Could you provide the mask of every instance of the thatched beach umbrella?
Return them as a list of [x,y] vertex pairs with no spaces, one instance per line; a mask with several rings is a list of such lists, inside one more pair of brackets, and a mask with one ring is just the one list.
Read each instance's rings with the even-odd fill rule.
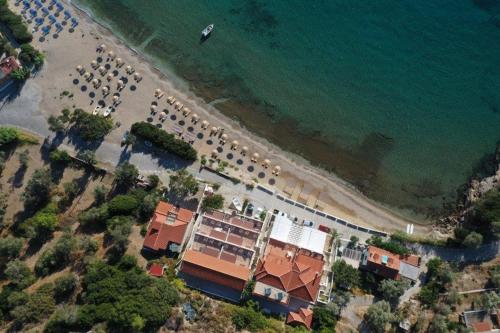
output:
[[127,67],[126,65],[126,73],[131,74],[135,71],[134,70],[129,64]]
[[91,73],[89,72],[85,72],[83,76],[86,80],[90,79],[91,77]]
[[195,124],[199,119],[199,117],[195,112],[192,116],[192,120]]
[[239,142],[237,140],[233,140],[231,144],[231,149],[237,149],[239,145]]
[[153,113],[155,113],[157,108],[157,106],[153,104],[153,105],[150,106],[150,111]]
[[277,177],[279,175],[281,171],[281,167],[278,165],[276,166],[275,166],[273,170],[273,175],[274,173]]
[[116,58],[116,62],[115,60],[117,67],[120,67],[124,65],[124,60],[123,62],[122,58]]
[[94,79],[90,82],[92,83],[94,87],[97,87],[99,84],[99,80],[98,79]]
[[113,51],[109,51],[108,53],[108,57],[112,60],[115,59],[116,56],[114,52]]
[[96,60],[92,60],[91,62],[91,66],[92,68],[96,68],[98,66],[98,62]]
[[119,96],[115,95],[114,95],[112,99],[113,101],[113,103],[117,103],[119,100]]
[[221,140],[225,142],[228,138],[228,135],[226,134],[222,134],[221,136]]
[[207,120],[203,120],[201,126],[203,129],[207,129],[209,125],[209,122]]
[[214,158],[217,158],[218,152],[215,148],[212,152],[211,156]]
[[103,86],[102,88],[102,92],[104,96],[105,95],[109,94],[109,88],[107,86]]
[[154,97],[158,97],[162,92],[161,89],[157,88],[158,89],[155,89],[154,93]]
[[251,160],[252,162],[256,162],[260,156],[258,153],[254,153],[252,156]]
[[179,109],[181,105],[181,103],[177,101],[174,106],[175,109]]
[[76,71],[81,74],[81,73],[83,70],[83,66],[81,65],[77,65],[76,67]]
[[124,87],[124,82],[122,80],[118,80],[117,85],[118,89],[120,89]]
[[160,114],[159,118],[161,119],[159,120],[163,120],[167,118],[167,114],[166,113],[162,111]]
[[249,148],[247,146],[243,146],[242,149],[241,153],[242,155],[246,155],[248,152]]
[[169,96],[167,100],[167,103],[172,104],[174,100],[174,96]]
[[191,110],[189,108],[185,107],[183,110],[183,114],[186,118],[191,112]]
[[107,73],[107,71],[105,67],[104,66],[100,66],[98,69],[98,71],[102,74],[100,75],[105,75],[103,74]]
[[265,159],[263,162],[262,166],[265,168],[268,168],[271,162],[269,159]]
[[213,134],[217,133],[218,129],[217,127],[213,126],[211,129],[211,134]]
[[136,82],[140,82],[142,79],[142,77],[137,71],[134,75],[134,79]]
[[108,47],[104,44],[101,44],[98,48],[99,51],[101,52],[105,52],[107,48]]
[[110,73],[107,75],[107,80],[110,81],[112,80],[114,76],[112,75],[114,74]]

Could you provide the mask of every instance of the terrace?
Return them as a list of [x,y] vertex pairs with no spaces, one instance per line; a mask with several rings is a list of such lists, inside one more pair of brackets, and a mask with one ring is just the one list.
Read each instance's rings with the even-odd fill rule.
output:
[[221,223],[238,227],[242,229],[250,231],[255,233],[259,234],[263,226],[263,222],[259,220],[249,218],[244,216],[227,214],[219,211],[209,212],[205,213],[203,217],[203,221],[208,220],[214,220]]
[[196,232],[191,248],[192,250],[204,253],[218,259],[242,266],[249,267],[254,254],[253,250],[246,249],[240,246],[230,244],[216,238],[197,233]]
[[209,218],[203,217],[203,218],[196,233],[222,241],[229,244],[244,248],[249,250],[253,250],[259,236],[258,233],[244,228]]

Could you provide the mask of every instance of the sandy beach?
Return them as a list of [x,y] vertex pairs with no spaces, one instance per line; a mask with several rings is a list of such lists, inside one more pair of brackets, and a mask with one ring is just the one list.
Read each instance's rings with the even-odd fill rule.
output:
[[[104,162],[114,165],[126,159],[131,152],[123,151],[120,142],[124,134],[134,122],[148,121],[172,133],[181,131],[185,140],[192,141],[200,156],[206,155],[207,159],[216,152],[217,159],[228,162],[226,168],[230,175],[240,178],[244,182],[255,182],[278,191],[293,200],[324,211],[356,224],[387,232],[404,231],[408,223],[415,223],[415,234],[424,234],[430,232],[430,227],[404,217],[370,200],[353,188],[333,175],[312,166],[300,157],[287,153],[249,132],[192,94],[182,82],[169,73],[162,73],[151,65],[144,56],[138,54],[128,47],[108,30],[95,22],[83,12],[66,2],[66,6],[79,23],[71,33],[68,24],[55,36],[53,31],[43,38],[40,31],[34,31],[34,45],[45,53],[46,61],[42,70],[30,80],[24,89],[40,94],[34,106],[47,118],[51,115],[58,115],[63,108],[81,108],[91,113],[99,101],[107,106],[112,104],[112,97],[118,93],[120,103],[112,114],[113,120],[120,123],[106,138],[97,151],[97,157]],[[142,164],[139,157],[130,158],[144,173],[153,172],[167,173],[165,167]],[[100,79],[100,86],[96,88],[75,70],[77,65],[81,65],[96,78]],[[170,95],[191,111],[187,116],[166,101]],[[28,122],[23,122],[21,115],[16,124],[14,120],[10,125],[21,126],[33,131],[38,131]],[[134,75],[125,73],[128,65],[143,78],[138,82],[134,79]],[[93,60],[98,61],[98,65],[104,67],[105,75],[90,65]],[[272,174],[273,168],[278,165],[282,168],[279,177]],[[101,43],[106,45],[106,50],[100,53],[95,51]],[[164,93],[161,98],[154,97],[156,88]],[[118,79],[126,84],[122,90],[117,89]],[[125,66],[117,67],[116,58],[121,58]],[[210,135],[211,127],[218,127],[217,135]],[[109,94],[103,95],[102,86],[109,86]],[[13,9],[20,12],[22,6],[14,6],[15,1],[11,1]],[[205,131],[201,126],[204,120],[210,123]],[[166,112],[166,120],[160,121],[159,117],[162,112]],[[251,163],[254,152],[258,154],[257,162]],[[199,122],[193,122],[192,114],[198,114]],[[234,140],[238,141],[238,148],[230,149]],[[249,147],[247,155],[241,154],[244,146]],[[271,162],[267,168],[262,165],[266,158]],[[156,105],[156,114],[151,114],[151,105]],[[66,138],[65,144],[72,145],[71,139]],[[22,90],[19,99],[27,98]],[[199,161],[190,168],[198,169]],[[11,122],[1,116],[0,121]],[[12,107],[7,103],[3,109]],[[27,117],[34,111],[26,112]]]

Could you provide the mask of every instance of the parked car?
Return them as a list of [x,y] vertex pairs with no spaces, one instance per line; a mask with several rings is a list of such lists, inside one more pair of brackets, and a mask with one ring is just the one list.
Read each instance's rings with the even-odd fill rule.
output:
[[331,228],[328,227],[324,225],[320,225],[318,228],[319,230],[329,234],[332,231]]
[[304,220],[303,225],[305,226],[312,227],[314,226],[314,222],[309,220]]
[[250,202],[247,206],[246,211],[246,215],[252,216],[253,215],[254,205],[251,203]]

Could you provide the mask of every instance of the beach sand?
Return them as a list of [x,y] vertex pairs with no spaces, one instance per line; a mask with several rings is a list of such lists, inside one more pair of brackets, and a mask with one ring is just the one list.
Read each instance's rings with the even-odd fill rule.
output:
[[[34,45],[46,54],[46,62],[43,68],[31,81],[38,86],[42,96],[40,110],[46,117],[59,114],[64,107],[72,108],[76,107],[91,112],[100,99],[109,106],[113,94],[117,92],[116,83],[121,76],[128,80],[124,89],[119,92],[121,103],[112,115],[114,120],[120,122],[121,126],[113,130],[105,139],[104,144],[119,148],[122,137],[132,124],[139,121],[146,121],[150,117],[153,124],[161,124],[165,130],[170,131],[176,126],[183,127],[186,134],[188,127],[193,127],[192,136],[203,135],[203,139],[195,139],[194,147],[199,151],[199,155],[210,156],[213,149],[222,149],[218,156],[229,163],[231,174],[238,175],[245,181],[255,180],[266,186],[291,195],[291,199],[314,205],[326,212],[360,225],[388,232],[399,230],[405,230],[408,223],[418,223],[400,215],[372,201],[334,175],[311,166],[308,162],[297,156],[287,153],[250,133],[235,122],[227,118],[195,96],[177,79],[170,73],[164,74],[155,68],[141,55],[129,48],[108,30],[95,22],[83,12],[65,2],[66,6],[79,21],[75,31],[70,33],[67,24],[55,39],[52,32],[44,39],[40,39],[42,33],[34,32]],[[110,66],[109,72],[116,70],[116,65],[106,54],[111,50],[124,61],[126,65],[118,69],[117,75],[109,82],[90,66],[91,61],[100,56],[102,60],[101,64]],[[101,88],[95,89],[79,75],[75,69],[79,64],[102,80],[104,85],[109,85],[111,93],[106,97],[102,96]],[[191,115],[186,118],[166,102],[167,97],[172,95],[192,110]],[[212,125],[223,129],[228,138],[227,143],[222,146],[218,146],[219,137],[212,137],[213,144],[206,144]],[[134,82],[133,76],[125,74],[125,68],[129,64],[144,78],[138,83]],[[248,156],[242,156],[240,150],[229,150],[232,140],[239,140],[239,147],[249,146]],[[429,225],[415,225],[415,233],[422,234],[430,231]],[[162,123],[157,118],[163,109],[168,110],[168,119]],[[150,108],[152,102],[158,102],[158,114],[150,116]],[[282,172],[277,178],[271,174],[274,165],[280,165]],[[160,99],[154,98],[154,91],[159,88],[166,94]],[[104,43],[107,47],[106,53],[96,53],[96,47]],[[250,163],[250,157],[255,152],[259,153],[260,157],[257,163]],[[192,124],[190,116],[195,113],[201,118],[198,124]],[[208,130],[202,131],[200,125],[204,119],[210,123]],[[271,166],[265,170],[261,164],[264,159],[271,160]],[[22,7],[14,7],[14,1],[10,1],[14,10],[20,12]],[[186,124],[182,126],[178,125],[179,120],[184,120]],[[95,92],[95,97],[89,97],[90,92]],[[249,166],[253,167],[254,171],[248,172]],[[86,86],[87,90],[82,92],[82,86]],[[175,121],[170,118],[173,114],[176,118]],[[110,160],[105,162],[117,162]]]

